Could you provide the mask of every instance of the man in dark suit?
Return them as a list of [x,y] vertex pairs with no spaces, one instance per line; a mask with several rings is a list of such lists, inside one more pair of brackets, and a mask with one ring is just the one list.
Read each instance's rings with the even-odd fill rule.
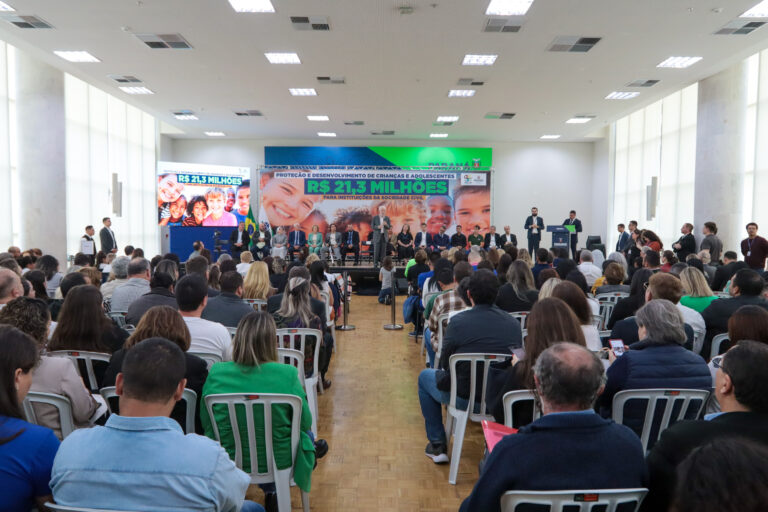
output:
[[[347,224],[347,231],[342,234],[341,256],[342,266],[346,265],[345,264],[346,255],[350,252],[354,252],[354,264],[359,265],[360,241],[359,233],[355,231],[352,224]],[[374,240],[376,236],[374,232]],[[375,264],[379,262],[375,260]]]
[[685,223],[681,228],[681,232],[682,236],[672,246],[677,257],[680,262],[685,262],[689,254],[696,254],[696,241],[693,233],[694,226],[689,223]]
[[722,291],[727,283],[738,270],[749,268],[747,264],[742,261],[738,261],[738,254],[734,251],[726,251],[723,255],[723,265],[716,268],[712,286],[712,291]]
[[95,263],[95,258],[97,250],[93,237],[95,233],[95,231],[92,225],[85,226],[85,234],[80,238],[85,241],[92,242],[93,246],[91,252],[87,252],[83,251],[87,256],[88,254],[92,267]]
[[577,260],[577,254],[576,254],[578,242],[578,233],[582,232],[582,224],[580,220],[576,218],[576,214],[575,210],[571,210],[569,214],[569,218],[563,222],[563,226],[571,225],[575,226],[575,232],[570,235],[570,244],[572,256],[573,260]]
[[[450,392],[450,374],[449,359],[451,355],[463,353],[489,353],[512,354],[512,349],[522,347],[522,332],[519,322],[494,305],[500,284],[493,272],[485,269],[480,269],[471,274],[467,294],[473,307],[452,317],[443,341],[443,347],[438,369],[425,369],[420,373],[418,381],[418,393],[429,442],[425,453],[436,463],[448,462],[446,437],[442,420],[442,404],[448,403]],[[470,383],[470,367],[457,368],[457,395],[462,399],[468,399]]]
[[450,238],[445,232],[446,228],[444,225],[439,227],[439,233],[433,236],[433,241],[435,250],[441,251],[450,248]]
[[301,229],[299,223],[295,223],[292,231],[288,235],[288,256],[292,261],[294,257],[294,252],[299,252],[307,244],[307,240],[306,235]]
[[108,216],[102,219],[104,227],[100,230],[100,238],[101,250],[106,254],[117,252],[117,242],[114,233],[111,228],[111,220]]
[[500,235],[496,233],[496,229],[495,226],[490,226],[489,231],[484,238],[484,242],[483,246],[485,250],[489,250],[491,248],[502,248],[503,246],[502,240]]
[[631,239],[631,237],[629,233],[625,231],[625,226],[622,222],[616,227],[619,233],[619,237],[616,246],[616,252],[625,252]]
[[451,236],[450,243],[451,247],[456,247],[462,249],[466,249],[467,243],[467,238],[462,232],[462,225],[456,225],[456,233]]
[[415,238],[415,246],[416,250],[420,249],[424,249],[430,251],[434,250],[433,236],[427,231],[427,223],[422,223],[420,232],[416,233]]
[[521,490],[600,489],[645,488],[647,473],[642,445],[637,435],[627,427],[602,418],[592,410],[594,400],[602,391],[603,366],[598,358],[584,347],[571,343],[557,343],[544,351],[537,359],[534,369],[534,380],[543,416],[532,423],[519,429],[517,434],[504,437],[493,449],[471,494],[461,505],[460,512],[480,511],[487,512],[499,512],[501,496],[508,491]]
[[531,210],[531,215],[527,217],[524,227],[527,231],[528,247],[529,254],[533,257],[534,253],[539,249],[541,238],[541,233],[544,228],[544,220],[538,216],[538,208],[534,206]]
[[227,271],[222,274],[220,278],[220,283],[221,293],[217,296],[209,299],[202,313],[201,318],[222,324],[226,327],[237,327],[242,317],[254,311],[254,308],[242,301],[243,287],[243,278],[237,271]]
[[712,301],[702,313],[707,329],[706,339],[702,348],[702,354],[709,354],[712,338],[717,335],[728,332],[728,322],[731,316],[741,307],[747,305],[756,305],[768,310],[768,302],[761,295],[766,282],[759,273],[751,269],[743,269],[736,272],[732,280],[730,288],[731,298],[724,298]]
[[[647,461],[650,475],[649,492],[642,505],[641,511],[651,512],[668,510],[676,483],[676,468],[694,449],[710,442],[726,438],[736,437],[754,441],[763,445],[768,445],[768,377],[765,372],[768,362],[768,345],[753,341],[741,341],[720,358],[712,359],[717,370],[714,385],[714,394],[720,405],[722,414],[705,416],[704,420],[679,422],[664,431],[648,456]],[[751,474],[742,476],[749,479]]]
[[[378,207],[378,215],[374,216],[371,222],[374,254],[373,257],[375,267],[379,267],[382,261],[387,254],[387,245],[389,238],[387,234],[392,225],[390,219],[386,214],[386,207],[383,205]],[[344,258],[344,252],[342,252],[342,258]],[[357,245],[359,250],[359,241]]]
[[509,225],[504,226],[504,233],[500,236],[502,247],[508,243],[512,243],[516,248],[518,243],[516,235],[511,233],[511,229]]
[[245,228],[245,222],[240,222],[236,230],[233,230],[229,237],[229,241],[231,256],[237,261],[239,261],[241,252],[248,250],[250,242],[250,237],[248,232]]

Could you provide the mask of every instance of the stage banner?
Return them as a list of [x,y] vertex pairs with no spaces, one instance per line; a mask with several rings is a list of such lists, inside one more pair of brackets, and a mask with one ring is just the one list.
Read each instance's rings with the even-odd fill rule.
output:
[[158,221],[159,225],[194,227],[235,227],[238,223],[246,220],[250,205],[250,168],[200,164],[194,164],[160,161],[157,165],[157,187]]
[[406,224],[414,236],[425,222],[429,233],[436,235],[444,225],[447,234],[454,234],[458,224],[468,236],[476,224],[484,234],[490,225],[491,209],[491,148],[340,147],[265,147],[265,160],[267,167],[260,172],[260,189],[259,222],[267,222],[274,231],[279,225],[289,230],[297,223],[308,234],[316,225],[321,233],[327,233],[332,224],[342,233],[350,224],[360,235],[361,240],[366,240],[371,230],[370,222],[380,206],[384,205],[396,235]]

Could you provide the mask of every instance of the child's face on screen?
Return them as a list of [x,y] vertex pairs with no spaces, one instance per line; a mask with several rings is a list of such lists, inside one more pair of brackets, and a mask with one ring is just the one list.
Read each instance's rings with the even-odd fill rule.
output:
[[445,196],[436,197],[430,198],[427,203],[429,214],[427,225],[428,231],[432,234],[438,233],[441,226],[449,227],[453,222],[453,206],[450,197]]
[[277,179],[269,179],[263,184],[262,193],[262,205],[272,226],[283,225],[292,225],[305,219],[313,209],[316,202],[320,200],[321,196],[304,194],[304,180],[300,178],[281,178]]
[[462,225],[464,232],[470,232],[477,224],[480,228],[480,232],[486,232],[490,224],[490,193],[484,189],[481,193],[466,193],[462,195],[456,200],[455,209],[455,219],[457,224]]

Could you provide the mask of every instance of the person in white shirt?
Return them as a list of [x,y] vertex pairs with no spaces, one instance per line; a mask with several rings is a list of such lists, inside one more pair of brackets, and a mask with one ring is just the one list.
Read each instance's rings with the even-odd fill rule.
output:
[[130,261],[128,267],[128,280],[114,289],[111,300],[111,311],[116,312],[127,312],[131,304],[141,296],[150,292],[150,265],[149,261],[143,258],[137,258]]
[[218,323],[202,319],[201,315],[208,302],[208,284],[202,276],[194,274],[188,274],[178,281],[174,289],[180,312],[190,332],[191,340],[189,353],[210,353],[220,355],[223,361],[232,361],[231,346],[231,337],[227,328]]
[[427,230],[427,225],[424,221],[421,225],[421,231],[415,235],[415,246],[418,250],[419,248],[427,250],[432,248],[432,238],[429,234]]
[[253,254],[249,251],[245,251],[240,254],[240,263],[237,264],[236,267],[237,272],[241,274],[244,278],[248,272],[253,261]]
[[593,264],[593,256],[591,252],[587,250],[583,250],[580,254],[580,264],[578,265],[578,269],[585,277],[587,284],[590,288],[594,285],[595,281],[601,277],[602,273],[601,269]]

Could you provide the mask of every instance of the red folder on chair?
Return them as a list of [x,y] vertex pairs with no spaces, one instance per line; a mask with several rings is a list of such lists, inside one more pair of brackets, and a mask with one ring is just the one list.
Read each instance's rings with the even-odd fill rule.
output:
[[483,419],[482,426],[484,435],[488,451],[490,453],[498,442],[507,435],[518,433],[517,429],[511,428],[504,425],[488,421]]

